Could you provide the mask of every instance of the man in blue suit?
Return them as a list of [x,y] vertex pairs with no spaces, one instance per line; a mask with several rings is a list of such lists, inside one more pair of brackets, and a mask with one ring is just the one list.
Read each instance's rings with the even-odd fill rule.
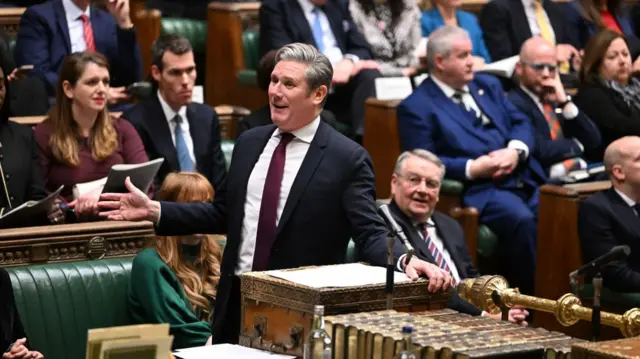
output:
[[134,27],[129,14],[129,0],[108,0],[107,5],[108,13],[91,5],[91,0],[52,0],[45,3],[29,7],[22,16],[17,36],[16,59],[18,66],[34,65],[33,74],[43,80],[51,97],[55,97],[55,90],[58,79],[58,72],[64,58],[71,53],[88,50],[98,51],[108,58],[110,65],[111,85],[109,96],[111,104],[128,98],[125,86],[141,79],[141,60]]
[[205,104],[192,103],[191,98],[197,75],[192,47],[187,38],[180,35],[164,34],[155,41],[151,49],[152,57],[151,74],[157,89],[149,98],[143,100],[130,109],[124,112],[122,116],[133,124],[142,140],[149,159],[163,158],[165,159],[156,177],[157,189],[169,172],[196,171],[204,175],[217,190],[221,187],[226,175],[225,159],[221,147],[220,131],[218,118],[213,108]]
[[564,177],[569,171],[587,168],[587,163],[583,158],[585,153],[597,150],[601,143],[601,134],[593,122],[571,101],[571,97],[567,96],[560,80],[556,58],[556,48],[541,37],[532,37],[523,44],[520,54],[520,61],[516,66],[516,73],[520,81],[520,87],[510,90],[508,97],[511,102],[531,119],[536,135],[536,144],[533,154],[540,162],[552,179]]
[[[217,191],[213,203],[172,203],[152,201],[127,180],[128,194],[103,194],[100,199],[101,215],[114,220],[151,220],[157,224],[157,233],[164,235],[181,235],[197,233],[228,233],[224,252],[212,326],[213,343],[236,342],[241,331],[239,275],[246,272],[340,263],[344,262],[349,239],[353,237],[361,258],[375,265],[385,265],[387,256],[386,241],[387,231],[376,213],[373,169],[369,156],[361,146],[342,135],[319,118],[333,75],[329,60],[310,45],[295,43],[283,47],[278,51],[269,89],[269,99],[273,124],[257,127],[243,133],[237,140],[225,185]],[[429,277],[429,290],[446,289],[451,283],[451,276],[434,265],[413,257],[408,263],[399,263],[410,277],[416,279],[419,273]],[[395,262],[399,261],[403,251],[399,244],[394,251]],[[253,328],[242,328],[243,334]]]
[[443,27],[431,34],[427,48],[427,65],[431,75],[406,99],[398,106],[398,124],[402,150],[425,149],[438,155],[446,167],[449,178],[464,182],[466,189],[463,199],[465,205],[476,207],[480,211],[480,221],[486,224],[498,235],[507,267],[503,271],[511,282],[527,294],[533,292],[537,221],[538,185],[546,181],[546,175],[537,160],[531,156],[535,141],[530,121],[509,103],[496,79],[479,75],[474,78],[472,67],[472,44],[466,31],[456,27]]

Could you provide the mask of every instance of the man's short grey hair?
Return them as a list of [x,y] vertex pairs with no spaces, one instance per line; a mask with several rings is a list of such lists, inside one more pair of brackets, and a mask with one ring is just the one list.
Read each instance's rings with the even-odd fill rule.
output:
[[434,164],[440,168],[441,172],[441,176],[440,180],[442,181],[445,176],[446,168],[442,161],[440,160],[438,156],[429,151],[422,149],[413,149],[415,150],[407,151],[403,152],[398,158],[395,166],[394,173],[401,176],[403,175],[403,167],[405,160],[412,156],[415,156],[430,162]]
[[[275,63],[282,61],[292,61],[302,63],[307,65],[305,76],[309,89],[309,93],[323,85],[329,89],[331,85],[333,74],[333,69],[331,63],[328,58],[318,51],[314,46],[301,43],[293,43],[280,48],[276,54]],[[322,103],[326,102],[327,96]]]
[[435,58],[438,54],[445,58],[451,55],[452,49],[452,43],[454,39],[461,37],[469,38],[469,34],[466,30],[456,26],[445,26],[439,28],[430,34],[428,38],[426,57],[426,64],[429,71],[435,67]]

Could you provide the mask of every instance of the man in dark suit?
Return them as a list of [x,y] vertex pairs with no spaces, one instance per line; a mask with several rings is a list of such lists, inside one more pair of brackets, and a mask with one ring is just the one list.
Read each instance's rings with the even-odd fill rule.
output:
[[628,245],[632,251],[626,261],[605,266],[602,270],[603,280],[603,285],[615,291],[626,292],[640,292],[640,137],[630,136],[613,141],[605,150],[604,161],[606,169],[609,174],[612,185],[611,189],[594,194],[581,204],[578,216],[578,229],[581,245],[583,260],[586,263],[609,252],[616,245]]
[[334,113],[339,121],[351,126],[355,138],[359,140],[363,134],[364,105],[367,98],[375,96],[374,78],[380,77],[379,67],[371,58],[370,46],[352,21],[347,2],[342,0],[264,0],[260,8],[260,51],[262,56],[271,50],[276,50],[289,43],[299,42],[313,45],[331,61],[334,71],[332,82],[332,92],[329,96],[326,107]]
[[197,75],[192,47],[187,38],[180,35],[163,34],[152,45],[152,57],[151,74],[158,90],[148,98],[143,100],[134,107],[123,113],[123,117],[132,123],[141,137],[149,159],[166,158],[157,175],[156,184],[160,185],[169,172],[196,171],[202,174],[209,180],[216,190],[220,188],[226,175],[226,166],[222,150],[218,118],[213,108],[208,105],[192,103],[191,98]]
[[[177,235],[195,233],[227,233],[227,242],[221,266],[221,277],[217,293],[212,328],[213,342],[237,342],[240,331],[240,290],[239,275],[245,272],[339,263],[344,262],[349,239],[354,238],[360,258],[376,265],[385,265],[387,256],[386,241],[387,231],[376,213],[374,201],[374,177],[370,158],[363,148],[318,119],[333,75],[329,60],[310,45],[296,43],[285,46],[278,52],[269,92],[273,125],[257,127],[246,132],[237,140],[225,185],[217,191],[213,203],[169,203],[152,201],[127,181],[128,194],[103,194],[99,204],[103,211],[100,216],[115,220],[153,220],[160,235]],[[451,283],[451,277],[436,266],[413,257],[404,267],[408,276],[416,280],[420,272],[429,278],[429,290],[446,289]],[[403,251],[399,243],[393,252],[397,263]]]
[[[262,108],[246,116],[239,121],[237,125],[237,135],[238,137],[244,132],[252,128],[272,124],[270,106],[267,104]],[[271,73],[275,65],[275,56],[277,52],[276,50],[271,50],[262,57],[257,68],[257,83],[259,88],[264,91],[266,97],[271,80]],[[320,119],[330,125],[331,127],[336,128],[337,125],[335,117],[329,110],[323,109],[320,115]]]
[[563,5],[550,0],[491,0],[483,7],[479,19],[480,25],[483,31],[484,39],[492,59],[496,61],[517,55],[523,43],[532,36],[540,36],[552,43],[557,44],[557,62],[566,63],[570,61],[571,57],[579,55],[570,39],[569,25],[564,19]]
[[533,292],[537,222],[538,186],[546,181],[546,174],[536,159],[530,155],[535,143],[534,133],[526,116],[517,110],[506,98],[500,85],[494,77],[473,74],[472,45],[466,30],[455,27],[442,27],[431,34],[427,48],[427,65],[431,75],[406,99],[398,107],[398,122],[400,141],[403,151],[421,148],[436,153],[444,163],[450,178],[465,182],[466,189],[463,199],[465,205],[476,207],[480,213],[480,221],[488,226],[500,238],[504,269],[500,270],[512,284],[529,294]]
[[547,171],[550,178],[555,179],[563,177],[571,170],[586,169],[587,164],[583,157],[585,153],[592,153],[598,149],[601,143],[601,135],[594,123],[571,101],[571,97],[566,95],[558,73],[558,67],[556,63],[556,48],[541,37],[533,37],[524,42],[520,54],[520,60],[516,67],[516,73],[520,81],[520,86],[510,91],[508,95],[509,100],[532,120],[536,135],[536,145],[533,154]]
[[114,103],[128,98],[125,86],[141,79],[141,59],[135,31],[129,13],[129,0],[114,0],[107,3],[108,13],[91,5],[91,0],[53,0],[28,8],[22,16],[17,36],[16,59],[18,66],[33,65],[34,69],[32,74],[42,79],[45,83],[50,96],[55,98],[55,91],[58,80],[58,72],[64,58],[71,53],[87,50],[99,52],[106,56],[110,64],[111,86],[109,94],[110,103]]
[[[445,174],[445,169],[444,165],[437,156],[430,152],[422,149],[417,149],[410,151],[406,151],[399,156],[391,180],[391,187],[392,199],[389,207],[392,214],[415,249],[415,255],[421,259],[437,265],[442,269],[449,272],[457,284],[463,279],[477,277],[479,274],[472,261],[462,228],[454,219],[435,210],[439,198],[440,186]],[[501,320],[501,314],[490,315],[462,299],[454,292],[449,298],[449,307],[458,311],[473,315],[486,315]],[[520,308],[512,308],[509,313],[509,320],[527,325],[525,320],[528,312]]]

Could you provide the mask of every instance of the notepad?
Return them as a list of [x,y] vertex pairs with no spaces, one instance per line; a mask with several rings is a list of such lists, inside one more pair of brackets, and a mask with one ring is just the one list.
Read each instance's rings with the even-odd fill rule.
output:
[[0,218],[0,228],[15,228],[29,226],[34,226],[48,223],[47,214],[52,207],[54,201],[64,187],[62,184],[58,189],[50,194],[45,198],[39,201],[28,201],[4,214]]

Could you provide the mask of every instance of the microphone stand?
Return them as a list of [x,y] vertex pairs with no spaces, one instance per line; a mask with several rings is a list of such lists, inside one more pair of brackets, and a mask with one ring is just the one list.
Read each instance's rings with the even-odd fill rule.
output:
[[597,274],[593,277],[592,282],[594,291],[593,295],[592,312],[592,338],[593,342],[597,342],[600,336],[601,312],[601,303],[600,299],[603,280],[601,273],[597,271]]

